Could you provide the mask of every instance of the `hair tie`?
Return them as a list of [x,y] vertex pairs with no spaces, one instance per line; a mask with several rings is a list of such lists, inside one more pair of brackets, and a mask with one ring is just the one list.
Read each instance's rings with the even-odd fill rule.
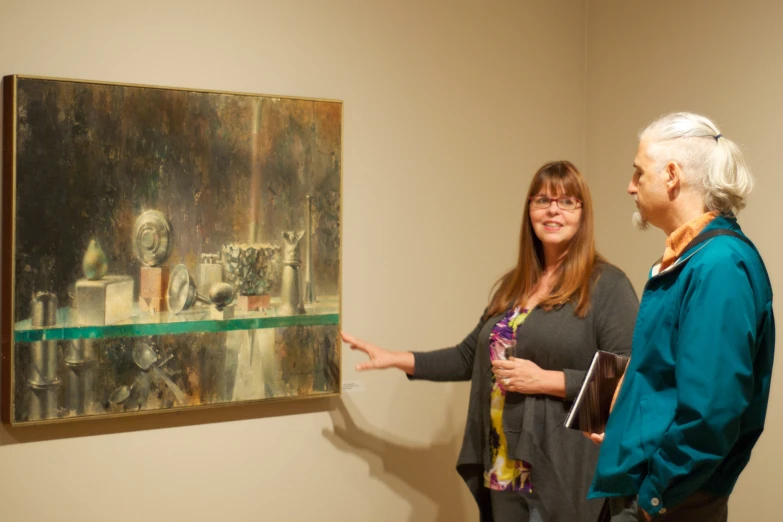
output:
[[717,143],[720,137],[721,139],[722,135],[722,134],[718,133],[720,134],[715,135],[714,138],[716,142]]

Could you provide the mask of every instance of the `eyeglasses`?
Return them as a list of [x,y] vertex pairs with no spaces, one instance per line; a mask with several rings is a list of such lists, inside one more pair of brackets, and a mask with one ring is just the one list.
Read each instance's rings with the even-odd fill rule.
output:
[[530,203],[531,207],[541,209],[549,208],[552,202],[555,201],[558,207],[562,210],[574,210],[581,207],[581,202],[579,199],[572,196],[563,196],[554,198],[544,195],[540,195],[536,196],[530,197]]

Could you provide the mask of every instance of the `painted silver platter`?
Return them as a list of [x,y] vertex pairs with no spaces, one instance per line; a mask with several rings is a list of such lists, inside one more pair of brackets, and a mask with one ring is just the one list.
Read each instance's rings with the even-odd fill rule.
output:
[[141,263],[147,266],[158,266],[167,260],[171,251],[171,224],[162,212],[155,210],[149,210],[141,214],[136,220],[133,232],[133,243],[135,254]]

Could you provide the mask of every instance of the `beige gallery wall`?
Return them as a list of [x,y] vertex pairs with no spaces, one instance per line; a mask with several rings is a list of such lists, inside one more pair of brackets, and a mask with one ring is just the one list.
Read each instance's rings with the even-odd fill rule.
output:
[[[660,0],[653,2],[611,0],[590,0],[588,9],[586,83],[586,165],[595,195],[599,247],[606,256],[626,270],[640,293],[649,267],[663,253],[664,237],[660,231],[635,232],[629,223],[634,204],[625,191],[630,178],[638,130],[659,115],[673,111],[692,111],[712,117],[724,135],[741,145],[758,184],[745,210],[739,215],[740,223],[762,252],[771,276],[774,293],[783,296],[783,248],[780,243],[783,216],[781,212],[780,123],[783,113],[779,88],[783,77],[783,39],[778,22],[783,19],[783,3],[763,0]],[[781,519],[777,503],[778,485],[783,479],[783,460],[777,447],[783,433],[783,371],[778,363],[774,372],[767,426],[746,472],[741,476],[730,504],[730,521],[773,522]]]
[[[521,208],[520,198],[534,169],[547,160],[566,157],[582,163],[584,130],[583,47],[585,13],[583,0],[530,1],[360,0],[224,1],[0,0],[0,74],[34,75],[337,99],[344,100],[344,203],[343,327],[358,335],[398,349],[428,349],[458,342],[472,327],[484,305],[490,285],[512,261]],[[21,429],[0,427],[0,522],[58,520],[63,522],[186,521],[470,521],[477,513],[453,469],[465,419],[466,385],[411,383],[394,373],[358,374],[352,368],[362,357],[344,352],[344,381],[358,384],[361,390],[337,400],[253,406]]]

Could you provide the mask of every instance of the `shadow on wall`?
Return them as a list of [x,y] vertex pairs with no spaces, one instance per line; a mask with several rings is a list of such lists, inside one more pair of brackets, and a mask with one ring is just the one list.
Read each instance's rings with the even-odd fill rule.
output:
[[324,430],[323,434],[337,449],[357,455],[369,463],[369,476],[386,484],[401,497],[409,501],[411,508],[410,522],[452,522],[471,521],[477,519],[477,511],[464,510],[465,498],[472,503],[472,497],[455,468],[461,442],[462,431],[453,427],[452,412],[445,408],[443,423],[432,445],[425,447],[412,447],[372,433],[361,415],[348,399],[336,400],[336,408],[329,412],[333,422],[333,431]]

